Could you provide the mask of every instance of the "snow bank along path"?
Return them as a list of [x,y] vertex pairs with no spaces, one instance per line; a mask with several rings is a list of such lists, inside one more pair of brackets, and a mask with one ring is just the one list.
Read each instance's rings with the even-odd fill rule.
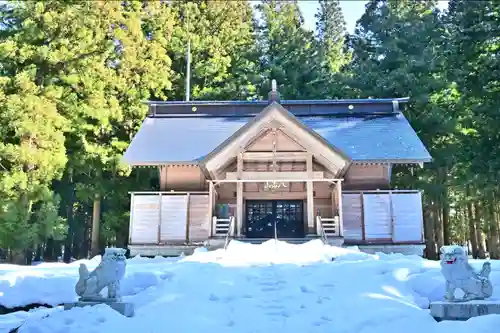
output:
[[[258,246],[232,241],[227,250],[221,250],[208,252],[201,248],[191,256],[180,258],[135,258],[128,260],[127,273],[123,282],[124,300],[136,304],[136,316],[127,319],[105,305],[62,311],[61,307],[14,313],[0,317],[0,333],[22,325],[18,333],[160,332],[170,331],[192,333],[212,331],[223,332],[271,332],[278,328],[284,332],[389,333],[403,330],[407,333],[461,332],[494,333],[500,326],[500,314],[473,318],[465,322],[435,322],[427,310],[429,301],[441,299],[444,293],[444,281],[440,273],[439,262],[429,261],[416,256],[393,255],[371,255],[360,252],[355,248],[348,249],[324,246],[319,240],[300,245],[270,241]],[[79,261],[71,264],[43,264],[32,267],[0,265],[0,305],[8,307],[23,306],[34,303],[54,305],[75,301],[74,285],[77,279]],[[492,299],[500,299],[500,262],[493,261],[491,277],[496,289]],[[84,261],[91,269],[97,265],[101,258]],[[483,261],[470,261],[478,270]]]

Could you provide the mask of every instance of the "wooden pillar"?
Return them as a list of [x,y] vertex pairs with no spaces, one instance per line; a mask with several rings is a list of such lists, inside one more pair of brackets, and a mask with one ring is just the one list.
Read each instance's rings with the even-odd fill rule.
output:
[[315,233],[315,224],[314,215],[315,217],[314,208],[313,187],[313,183],[311,180],[313,176],[313,158],[312,154],[308,154],[306,162],[307,178],[310,179],[306,182],[307,198],[307,234],[311,234]]
[[[237,201],[236,232],[236,236],[241,236],[243,225],[243,182],[237,182]],[[241,180],[243,169],[243,156],[240,152],[237,157],[237,179]]]
[[342,198],[342,181],[340,180],[337,181],[337,185],[338,205],[339,225],[339,236],[342,237],[343,237],[343,217]]
[[214,198],[214,187],[213,182],[210,181],[209,183],[209,187],[208,206],[208,216],[211,233],[212,238],[215,234],[213,232],[214,229],[212,224],[213,222],[213,218]]
[[167,167],[166,165],[158,166],[159,170],[160,191],[166,191],[167,187]]
[[161,244],[162,241],[161,236],[162,215],[162,194],[160,191],[158,198],[158,217],[157,236],[157,243],[160,244]]
[[337,201],[335,197],[336,195],[336,189],[337,185],[335,184],[331,194],[332,213],[332,218],[335,218],[336,214],[338,210],[336,207],[337,203]]
[[186,242],[189,243],[190,239],[189,240],[190,226],[190,193],[187,193],[186,202]]
[[135,211],[134,204],[134,200],[135,196],[134,193],[131,193],[131,201],[130,210],[129,229],[129,239],[128,244],[132,244],[133,238],[133,232],[134,214],[134,209]]

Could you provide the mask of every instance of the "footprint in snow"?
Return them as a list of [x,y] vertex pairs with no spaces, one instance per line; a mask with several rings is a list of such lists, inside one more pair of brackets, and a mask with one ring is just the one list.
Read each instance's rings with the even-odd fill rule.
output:
[[282,305],[274,305],[270,304],[272,305],[259,305],[258,307],[260,308],[272,310],[283,310],[285,307]]
[[324,301],[328,301],[332,299],[331,298],[327,296],[321,296],[319,297],[318,298],[318,299],[316,303],[319,304],[323,304]]
[[283,310],[282,311],[272,312],[268,312],[267,315],[274,316],[278,316],[287,318],[291,316],[290,315],[287,311]]
[[321,285],[320,286],[320,287],[327,288],[333,288],[336,286],[333,284],[323,284]]
[[278,284],[276,281],[274,281],[264,282],[266,281],[260,283],[261,286],[274,286]]
[[314,291],[305,286],[301,286],[300,288],[301,292],[306,293],[313,293]]
[[67,318],[69,319],[65,319],[64,322],[65,325],[69,325],[73,324],[75,320],[72,318]]

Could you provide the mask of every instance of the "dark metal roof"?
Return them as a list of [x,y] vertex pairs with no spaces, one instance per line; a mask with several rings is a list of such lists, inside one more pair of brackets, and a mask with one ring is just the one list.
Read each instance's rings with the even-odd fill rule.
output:
[[[316,100],[281,100],[280,104],[284,105],[289,104],[309,104],[313,105],[324,104],[354,104],[365,103],[370,104],[391,103],[396,100],[400,103],[405,103],[409,101],[408,97],[403,98],[387,98],[373,99],[369,98],[365,99],[350,99]],[[252,104],[265,105],[269,104],[269,101],[263,100],[257,100],[243,101],[238,101],[145,101],[144,103],[151,105],[247,105]]]
[[[399,112],[399,104],[408,103],[408,98],[400,98],[396,99],[350,99],[328,100],[284,100],[280,101],[281,105],[295,116],[326,115],[343,115],[348,116],[352,115],[356,116],[384,114],[393,114]],[[270,102],[260,100],[258,101],[159,101],[149,101],[150,111],[149,115],[152,117],[208,117],[213,116],[218,117],[222,116],[229,117],[255,116],[263,110]]]
[[[431,161],[431,156],[402,113],[398,112],[393,112],[385,115],[327,115],[315,114],[296,117],[312,130],[350,157],[354,162],[420,163]],[[167,115],[147,117],[125,153],[124,158],[131,165],[149,165],[173,163],[195,163],[211,152],[238,130],[251,120],[252,116],[206,116],[202,117],[194,116]]]

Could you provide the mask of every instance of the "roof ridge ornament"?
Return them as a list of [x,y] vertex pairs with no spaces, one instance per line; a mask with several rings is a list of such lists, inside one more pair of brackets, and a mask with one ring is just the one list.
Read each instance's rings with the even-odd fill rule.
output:
[[277,83],[275,79],[272,79],[271,82],[271,90],[269,93],[269,104],[271,104],[273,102],[280,102],[280,95],[278,91],[277,90]]

